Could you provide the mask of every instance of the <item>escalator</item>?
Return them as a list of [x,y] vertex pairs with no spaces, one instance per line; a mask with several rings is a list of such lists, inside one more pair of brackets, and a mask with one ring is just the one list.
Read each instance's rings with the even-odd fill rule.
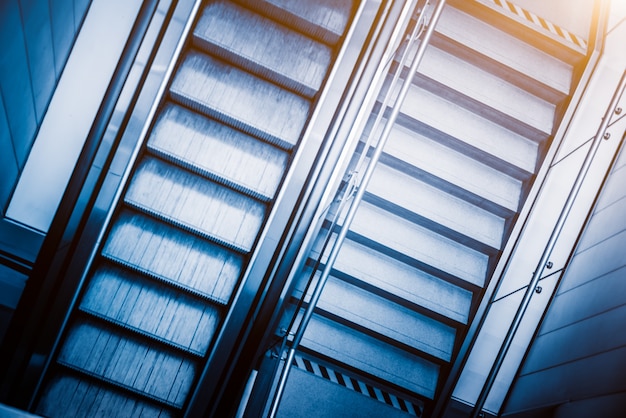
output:
[[[379,161],[343,243],[293,361],[277,416],[292,417],[314,414],[317,393],[334,393],[325,398],[329,410],[314,416],[377,416],[366,401],[352,400],[351,392],[385,405],[388,416],[430,416],[448,378],[486,288],[489,283],[579,81],[587,59],[584,41],[549,23],[506,1],[448,1],[416,75],[408,74],[408,63],[399,69],[402,78],[412,77],[412,82]],[[276,329],[272,356],[285,358],[280,343],[288,347],[326,265],[330,251],[343,226],[343,217],[335,222],[330,210],[298,271],[288,303]],[[399,65],[395,62],[373,108],[355,155],[346,167],[343,183],[333,201],[340,201],[357,173],[361,173],[373,151],[382,128],[374,124],[377,117],[388,118],[393,110],[382,101],[385,94],[397,95],[399,88],[390,75]]]
[[138,155],[81,292],[71,312],[35,402],[35,412],[47,416],[178,416],[186,413],[218,335],[232,307],[233,300],[283,182],[341,45],[355,9],[351,2],[332,0],[310,3],[287,0],[239,1],[215,0],[202,5],[155,118]]

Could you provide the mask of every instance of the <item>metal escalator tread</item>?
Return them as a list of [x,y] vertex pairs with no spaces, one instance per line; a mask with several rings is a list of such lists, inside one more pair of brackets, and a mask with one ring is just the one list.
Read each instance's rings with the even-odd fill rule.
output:
[[[178,407],[182,406],[191,387],[197,365],[191,361],[172,351],[153,346],[140,339],[133,339],[97,325],[90,321],[76,321],[75,325],[71,327],[66,338],[66,342],[60,352],[57,361],[70,367],[97,376],[121,386],[157,399],[165,403]],[[159,375],[159,381],[155,382],[150,378],[154,374]]]
[[[194,42],[198,47],[227,60],[307,97],[312,97],[320,87],[330,63],[332,52],[331,48],[248,10],[229,2],[222,0],[209,4],[204,10],[194,32]],[[243,26],[247,31],[240,31]]]
[[[162,157],[207,177],[265,201],[271,200],[274,196],[287,166],[288,154],[282,150],[234,129],[174,104],[168,103],[160,114],[148,140],[148,150]],[[240,168],[247,167],[246,171]]]
[[238,0],[242,4],[261,12],[278,21],[289,24],[293,27],[314,38],[332,45],[338,42],[346,28],[350,17],[353,2],[345,0],[320,0],[313,2],[294,0]]
[[104,265],[97,269],[90,281],[80,306],[81,310],[108,318],[125,326],[134,328],[183,348],[197,355],[204,355],[216,331],[220,318],[220,312],[217,306],[199,300],[182,292],[169,289],[153,281],[138,276],[118,267]]
[[192,51],[184,59],[170,87],[170,94],[177,100],[192,108],[258,137],[287,149],[291,149],[296,145],[308,117],[310,102],[306,99],[265,80],[233,67],[220,60],[201,53]]
[[194,289],[199,293],[222,304],[228,303],[240,275],[243,263],[243,257],[218,245],[143,215],[124,210],[118,217],[112,228],[107,241],[102,252],[104,256],[121,261],[138,269]]
[[61,409],[66,417],[106,416],[109,411],[125,411],[128,416],[138,416],[166,418],[174,417],[170,410],[162,408],[129,396],[125,393],[104,387],[93,382],[89,382],[67,374],[59,374],[54,377],[44,392],[38,408],[40,414],[44,416],[52,416]]
[[173,220],[177,224],[199,231],[220,244],[246,252],[250,250],[262,225],[265,215],[265,204],[246,196],[154,158],[148,157],[141,161],[126,193],[125,201],[159,215]]

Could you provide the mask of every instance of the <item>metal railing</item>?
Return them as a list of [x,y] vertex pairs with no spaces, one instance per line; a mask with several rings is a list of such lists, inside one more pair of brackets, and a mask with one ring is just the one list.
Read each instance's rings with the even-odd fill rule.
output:
[[[360,165],[368,151],[368,146],[372,142],[382,120],[387,105],[394,95],[396,84],[400,78],[403,69],[412,52],[414,45],[419,44],[409,68],[407,77],[402,81],[400,89],[387,118],[372,155],[365,168],[362,179],[354,189],[355,192],[344,221],[332,246],[326,263],[292,339],[271,405],[268,417],[275,418],[280,403],[295,354],[313,314],[337,257],[359,206],[364,196],[366,188],[373,174],[375,168],[382,154],[383,149],[389,137],[393,126],[400,112],[401,107],[411,85],[413,77],[423,57],[437,22],[445,4],[445,0],[439,0],[436,5],[423,37],[420,42],[425,18],[429,3],[422,9],[419,15],[405,48],[401,51],[400,63],[394,71],[393,80],[383,100],[382,105],[368,139],[359,163]],[[348,189],[343,198],[350,198],[353,190]],[[384,63],[385,67],[389,66],[393,60],[393,55]],[[336,216],[340,217],[340,210]],[[302,297],[306,297],[306,290]]]
[[471,415],[472,418],[478,418],[482,412],[485,403],[518,329],[544,271],[547,267],[551,256],[566,221],[588,172],[602,140],[606,138],[606,130],[609,125],[611,116],[616,110],[619,101],[626,87],[626,70],[622,75],[621,79],[588,151],[584,161],[554,227],[522,300],[502,343],[477,400]]

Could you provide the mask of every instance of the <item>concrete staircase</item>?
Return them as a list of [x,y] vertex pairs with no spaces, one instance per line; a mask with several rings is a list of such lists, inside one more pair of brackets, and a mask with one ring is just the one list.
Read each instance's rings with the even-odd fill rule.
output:
[[[312,377],[296,389],[287,382],[286,401],[278,416],[299,416],[294,399],[305,401],[316,393],[315,385],[327,380],[348,387],[331,374],[335,372],[354,379],[350,387],[367,397],[375,398],[408,415],[428,416],[456,357],[485,288],[488,283],[576,85],[578,70],[585,62],[584,51],[555,41],[550,35],[521,24],[486,1],[451,1],[446,5],[417,75],[408,74],[408,63],[402,77],[413,77],[412,85],[352,224],[299,349],[300,355],[316,367],[304,367],[301,360],[291,366],[308,372]],[[307,283],[315,284],[328,256],[322,250],[327,235],[332,245],[343,220],[330,231],[330,218],[322,229],[293,292],[290,304],[279,328],[286,329],[292,316],[301,314],[313,292]],[[389,114],[378,103],[371,117],[357,152],[346,172],[354,171],[360,154],[371,152],[365,144],[377,113]],[[353,404],[344,407],[361,417],[359,407]],[[381,94],[390,89],[393,95],[398,88],[386,83]],[[299,299],[305,301],[296,313]]]

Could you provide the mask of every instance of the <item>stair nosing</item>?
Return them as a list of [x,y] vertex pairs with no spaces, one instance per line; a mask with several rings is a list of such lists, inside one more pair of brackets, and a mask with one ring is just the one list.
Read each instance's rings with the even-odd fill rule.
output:
[[460,244],[490,256],[496,256],[500,249],[481,241],[466,234],[444,225],[425,216],[387,200],[370,192],[366,191],[363,200],[373,205],[385,210],[422,227]]

